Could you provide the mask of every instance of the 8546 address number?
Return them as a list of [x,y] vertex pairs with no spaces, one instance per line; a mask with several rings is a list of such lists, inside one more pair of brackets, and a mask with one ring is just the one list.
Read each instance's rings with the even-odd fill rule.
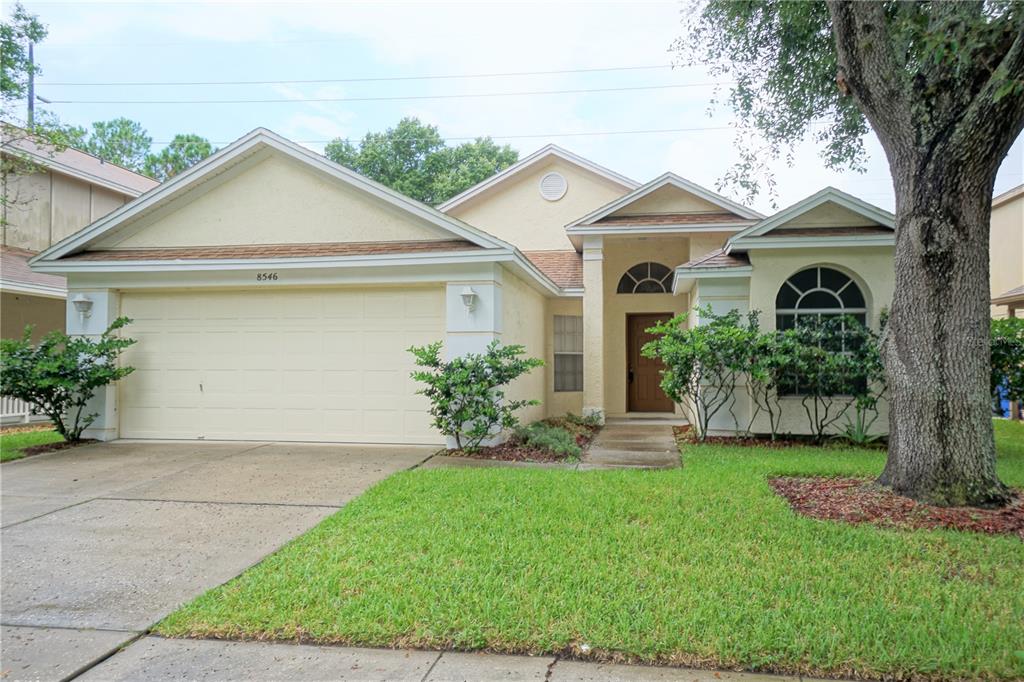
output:
[[256,276],[256,282],[276,281],[279,279],[278,272],[258,272]]

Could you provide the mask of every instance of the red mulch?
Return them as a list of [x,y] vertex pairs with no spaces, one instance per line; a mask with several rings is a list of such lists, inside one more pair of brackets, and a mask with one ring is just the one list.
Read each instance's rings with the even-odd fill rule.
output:
[[854,478],[794,477],[769,478],[769,483],[778,494],[786,498],[797,513],[813,518],[843,521],[849,523],[870,523],[881,526],[909,528],[943,528],[989,534],[1012,534],[1024,541],[1024,493],[1018,491],[1010,505],[999,509],[982,509],[970,507],[938,507],[920,503],[892,492],[869,479]]

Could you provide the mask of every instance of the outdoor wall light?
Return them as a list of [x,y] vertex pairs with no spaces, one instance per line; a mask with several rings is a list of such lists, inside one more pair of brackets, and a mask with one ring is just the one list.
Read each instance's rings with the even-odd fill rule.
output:
[[476,303],[478,296],[472,287],[467,286],[463,290],[461,294],[462,301],[467,310],[467,312],[472,313],[476,306]]
[[72,298],[72,303],[76,311],[78,312],[83,323],[88,318],[91,316],[91,312],[93,305],[93,301],[88,297],[83,294],[79,293]]

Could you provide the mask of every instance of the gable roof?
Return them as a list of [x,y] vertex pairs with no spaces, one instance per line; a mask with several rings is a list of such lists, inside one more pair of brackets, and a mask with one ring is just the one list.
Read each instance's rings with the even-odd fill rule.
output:
[[105,234],[135,218],[167,205],[178,197],[258,152],[269,149],[282,154],[324,173],[337,181],[359,189],[410,215],[433,225],[457,238],[484,248],[507,250],[514,249],[510,244],[341,166],[266,129],[257,128],[189,169],[49,248],[34,258],[31,263],[57,260],[82,250]]
[[[763,215],[671,172],[666,172],[623,196],[593,211],[567,226],[567,232],[581,232],[608,217],[612,214],[664,187],[674,187],[706,201],[722,209],[721,213],[705,214],[709,216],[708,222],[733,223],[738,227],[748,224],[746,221],[763,219]],[[728,221],[721,216],[732,216]],[[685,221],[679,224],[685,224],[691,221]],[[691,215],[700,216],[699,212]]]
[[56,151],[43,145],[37,144],[30,139],[21,138],[8,141],[3,144],[3,149],[25,157],[35,164],[53,171],[133,197],[136,197],[160,184],[158,181],[74,148],[67,148],[61,151]]
[[[895,217],[892,213],[832,187],[827,187],[730,237],[725,248],[725,253],[757,246],[783,247],[792,246],[851,245],[865,246],[894,244]],[[828,203],[835,204],[877,225],[873,226],[825,227],[815,228],[786,228],[782,227],[798,217]]]
[[575,165],[622,186],[629,191],[639,186],[637,182],[554,144],[548,144],[500,172],[466,190],[438,206],[438,210],[446,212],[499,184],[503,183],[520,173],[552,158],[557,158]]

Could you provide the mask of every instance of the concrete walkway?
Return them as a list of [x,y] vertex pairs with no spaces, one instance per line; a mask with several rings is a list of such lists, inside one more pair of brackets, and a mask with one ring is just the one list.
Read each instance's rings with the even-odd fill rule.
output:
[[680,467],[680,455],[673,433],[673,425],[657,420],[614,420],[606,424],[585,454],[579,469],[636,468],[657,469]]
[[139,680],[174,680],[221,681],[276,680],[303,681],[338,680],[421,682],[486,682],[490,681],[611,682],[796,682],[801,678],[676,668],[603,664],[560,660],[552,656],[512,656],[471,653],[376,649],[271,643],[180,640],[145,637],[93,668],[77,679],[104,681]]

